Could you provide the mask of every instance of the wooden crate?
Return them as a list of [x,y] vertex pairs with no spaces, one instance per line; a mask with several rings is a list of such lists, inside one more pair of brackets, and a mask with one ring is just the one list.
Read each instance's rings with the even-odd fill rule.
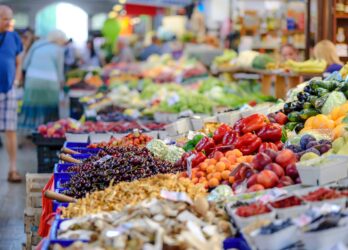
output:
[[36,232],[38,231],[40,220],[42,209],[40,208],[26,208],[24,211],[24,225],[25,233]]
[[37,193],[31,193],[27,194],[26,203],[26,207],[29,208],[42,208],[42,196],[41,192]]
[[27,173],[26,176],[26,193],[32,193],[41,192],[41,191],[47,183],[49,180],[52,174],[40,174],[34,173],[36,174]]
[[26,238],[25,249],[27,250],[31,250],[37,246],[40,242],[42,238],[36,234],[28,233],[27,235],[26,233]]

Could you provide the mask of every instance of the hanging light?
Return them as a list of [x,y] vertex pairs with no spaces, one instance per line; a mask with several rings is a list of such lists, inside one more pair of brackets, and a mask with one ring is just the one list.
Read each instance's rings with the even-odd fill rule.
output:
[[112,19],[112,18],[116,18],[117,17],[117,13],[113,11],[111,11],[110,13],[109,11],[108,17]]
[[118,12],[122,10],[123,8],[123,6],[118,4],[116,5],[114,5],[113,10],[116,12]]
[[118,2],[121,4],[125,4],[127,0],[119,0]]

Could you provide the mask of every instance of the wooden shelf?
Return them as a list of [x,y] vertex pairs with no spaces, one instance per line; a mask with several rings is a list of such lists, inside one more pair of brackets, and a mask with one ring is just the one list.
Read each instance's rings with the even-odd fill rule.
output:
[[348,14],[336,14],[334,15],[336,19],[348,19]]

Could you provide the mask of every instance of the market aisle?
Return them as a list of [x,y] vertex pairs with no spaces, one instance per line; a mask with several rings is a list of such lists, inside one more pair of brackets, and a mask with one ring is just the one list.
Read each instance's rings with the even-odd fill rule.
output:
[[[17,250],[22,249],[22,244],[26,241],[25,239],[23,213],[25,206],[25,182],[18,184],[9,184],[6,179],[7,175],[6,162],[7,164],[7,155],[5,149],[1,147],[0,152],[1,165],[0,172],[0,250]],[[18,158],[17,162],[21,174],[24,176],[26,172],[35,172],[37,163],[35,146],[26,146],[25,148],[18,151]]]

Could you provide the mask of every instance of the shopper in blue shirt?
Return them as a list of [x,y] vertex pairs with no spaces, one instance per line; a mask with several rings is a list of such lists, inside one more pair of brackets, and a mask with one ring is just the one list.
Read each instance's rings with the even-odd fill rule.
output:
[[18,84],[20,77],[20,54],[22,51],[22,44],[20,38],[17,33],[9,31],[11,22],[13,18],[13,12],[8,6],[0,5],[0,131],[5,131],[6,141],[6,147],[9,157],[9,168],[8,181],[13,182],[21,182],[21,177],[17,171],[16,161],[17,141],[16,137],[17,121],[17,104],[14,84]]

